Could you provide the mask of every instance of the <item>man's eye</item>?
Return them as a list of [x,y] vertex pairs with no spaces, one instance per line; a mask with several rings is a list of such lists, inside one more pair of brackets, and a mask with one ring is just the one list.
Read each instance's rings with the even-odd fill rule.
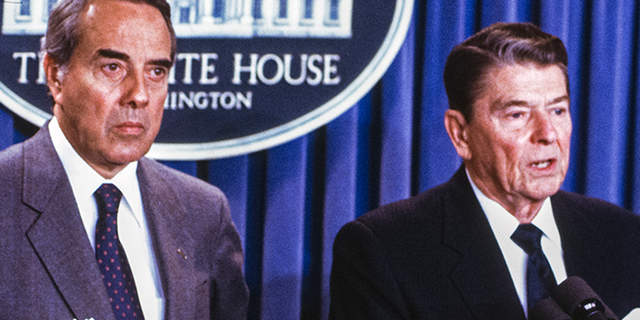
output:
[[105,68],[107,71],[114,72],[118,70],[119,68],[118,64],[114,63],[113,63],[105,65]]
[[158,68],[153,69],[152,72],[153,75],[158,77],[163,76],[166,74],[166,70],[163,68],[158,67]]
[[566,111],[566,109],[562,108],[558,108],[554,110],[554,113],[557,115],[561,115],[565,113]]
[[514,113],[509,116],[514,119],[518,119],[522,117],[524,115],[521,113]]

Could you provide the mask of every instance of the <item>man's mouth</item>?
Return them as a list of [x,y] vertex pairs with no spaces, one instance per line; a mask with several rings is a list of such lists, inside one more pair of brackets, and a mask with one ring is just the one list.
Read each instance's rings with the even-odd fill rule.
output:
[[126,134],[139,134],[143,132],[144,131],[144,127],[141,123],[137,122],[125,122],[120,124],[116,127],[119,131],[120,131]]
[[552,165],[552,164],[554,160],[552,159],[549,159],[545,160],[532,163],[531,166],[532,166],[538,169],[543,169],[547,168]]

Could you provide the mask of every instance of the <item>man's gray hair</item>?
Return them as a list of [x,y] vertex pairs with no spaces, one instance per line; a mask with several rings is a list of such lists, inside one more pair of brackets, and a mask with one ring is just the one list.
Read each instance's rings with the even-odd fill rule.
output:
[[[80,28],[80,20],[81,14],[86,5],[92,0],[61,0],[54,8],[51,12],[48,21],[47,31],[41,43],[41,54],[47,53],[64,71],[70,60],[74,50],[78,43],[81,31]],[[152,6],[156,8],[161,12],[170,33],[171,39],[171,60],[174,61],[177,48],[177,43],[175,33],[171,21],[171,10],[169,4],[164,0],[121,0],[136,3],[144,3]]]
[[569,93],[569,83],[567,67],[568,61],[567,53],[564,45],[558,37],[541,31],[538,27],[530,23],[496,23],[483,29],[466,40],[453,48],[446,61],[444,72],[444,82],[449,102],[449,108],[460,111],[468,122],[472,120],[472,109],[474,104],[491,80],[486,77],[492,69],[508,65],[533,63],[542,66],[558,65],[565,76],[567,93]]

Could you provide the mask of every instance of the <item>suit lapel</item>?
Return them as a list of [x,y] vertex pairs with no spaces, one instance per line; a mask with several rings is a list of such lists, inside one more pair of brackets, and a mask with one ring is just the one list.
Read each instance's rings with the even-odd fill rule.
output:
[[462,166],[449,182],[451,188],[445,200],[444,244],[459,253],[460,259],[456,267],[451,274],[451,280],[458,288],[461,295],[475,317],[479,319],[526,319],[507,266],[501,251],[484,213],[468,181]]
[[164,182],[150,160],[142,158],[139,162],[138,173],[145,214],[149,226],[163,287],[165,299],[165,319],[195,319],[196,307],[195,303],[197,299],[195,290],[198,285],[205,283],[208,279],[203,273],[195,271],[195,244],[189,233],[188,223],[181,214],[187,210],[182,203],[178,194],[172,187],[170,183]]
[[46,125],[33,138],[24,144],[24,163],[23,202],[37,211],[39,215],[27,231],[27,236],[37,254],[69,307],[76,318],[113,319],[113,313],[98,269],[95,261],[95,257],[82,222],[68,179],[52,143]]

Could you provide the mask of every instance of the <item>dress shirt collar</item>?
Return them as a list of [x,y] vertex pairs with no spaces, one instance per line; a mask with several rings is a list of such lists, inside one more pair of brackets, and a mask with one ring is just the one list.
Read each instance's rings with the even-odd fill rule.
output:
[[[496,237],[499,241],[502,239],[509,239],[520,223],[515,217],[495,201],[487,197],[475,184],[469,175],[468,171],[466,171],[467,177],[480,204],[491,226]],[[549,196],[544,202],[538,213],[534,218],[531,223],[538,227],[557,249],[561,252],[561,244],[559,232],[553,214],[553,210]]]
[[54,116],[49,124],[50,135],[55,149],[62,163],[71,185],[75,197],[77,202],[82,202],[89,198],[93,199],[93,193],[104,183],[112,183],[122,192],[123,196],[130,206],[137,223],[140,225],[143,218],[143,214],[140,191],[136,173],[138,161],[129,163],[126,167],[110,180],[105,179],[85,162],[74,149],[66,138],[59,125],[56,118]]

